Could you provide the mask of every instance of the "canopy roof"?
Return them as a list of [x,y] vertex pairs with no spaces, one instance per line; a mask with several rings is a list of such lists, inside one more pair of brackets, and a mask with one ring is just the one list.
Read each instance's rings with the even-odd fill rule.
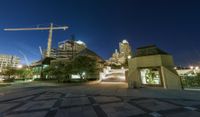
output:
[[138,48],[137,48],[136,52],[135,57],[147,56],[152,55],[168,55],[170,54],[162,50],[155,45],[148,45],[150,46],[145,46]]
[[91,50],[87,48],[85,48],[85,49],[78,53],[76,56],[86,56],[94,58],[98,61],[100,62],[104,62],[104,61],[101,57]]

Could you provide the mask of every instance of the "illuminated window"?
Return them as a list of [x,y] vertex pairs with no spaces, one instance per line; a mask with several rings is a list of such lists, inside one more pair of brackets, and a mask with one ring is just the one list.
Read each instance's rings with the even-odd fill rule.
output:
[[146,68],[144,69],[140,69],[141,78],[142,84],[149,85],[161,85],[161,79],[160,75],[159,68]]

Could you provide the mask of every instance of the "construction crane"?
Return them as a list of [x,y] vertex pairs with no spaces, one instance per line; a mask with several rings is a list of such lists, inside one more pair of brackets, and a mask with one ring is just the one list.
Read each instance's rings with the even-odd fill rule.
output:
[[52,40],[52,36],[53,30],[58,30],[63,29],[64,30],[68,29],[68,26],[66,26],[56,27],[58,26],[54,27],[52,22],[50,25],[50,27],[43,27],[29,28],[8,28],[3,30],[6,31],[24,31],[39,30],[49,30],[49,34],[48,38],[47,49],[46,57],[50,57],[51,52]]

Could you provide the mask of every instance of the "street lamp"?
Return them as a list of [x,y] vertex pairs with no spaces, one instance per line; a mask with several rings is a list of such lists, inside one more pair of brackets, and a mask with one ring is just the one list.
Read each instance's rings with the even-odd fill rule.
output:
[[174,67],[175,70],[177,70],[177,67]]

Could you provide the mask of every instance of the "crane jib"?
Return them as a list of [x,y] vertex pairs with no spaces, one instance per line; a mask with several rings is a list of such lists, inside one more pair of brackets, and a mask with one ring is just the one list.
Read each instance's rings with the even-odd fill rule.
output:
[[[32,30],[49,30],[52,28],[48,27],[44,27],[42,28],[8,28],[3,30],[8,31],[19,31]],[[61,29],[65,30],[69,28],[66,26],[63,27],[53,27],[52,30],[57,30]]]
[[49,34],[47,46],[47,50],[46,57],[50,57],[51,51],[52,40],[52,36],[53,30],[57,30],[61,29],[65,30],[68,29],[68,26],[64,26],[56,27],[58,26],[54,27],[52,22],[50,25],[50,27],[43,27],[29,28],[8,28],[3,30],[6,31],[24,31],[39,30],[49,30]]

